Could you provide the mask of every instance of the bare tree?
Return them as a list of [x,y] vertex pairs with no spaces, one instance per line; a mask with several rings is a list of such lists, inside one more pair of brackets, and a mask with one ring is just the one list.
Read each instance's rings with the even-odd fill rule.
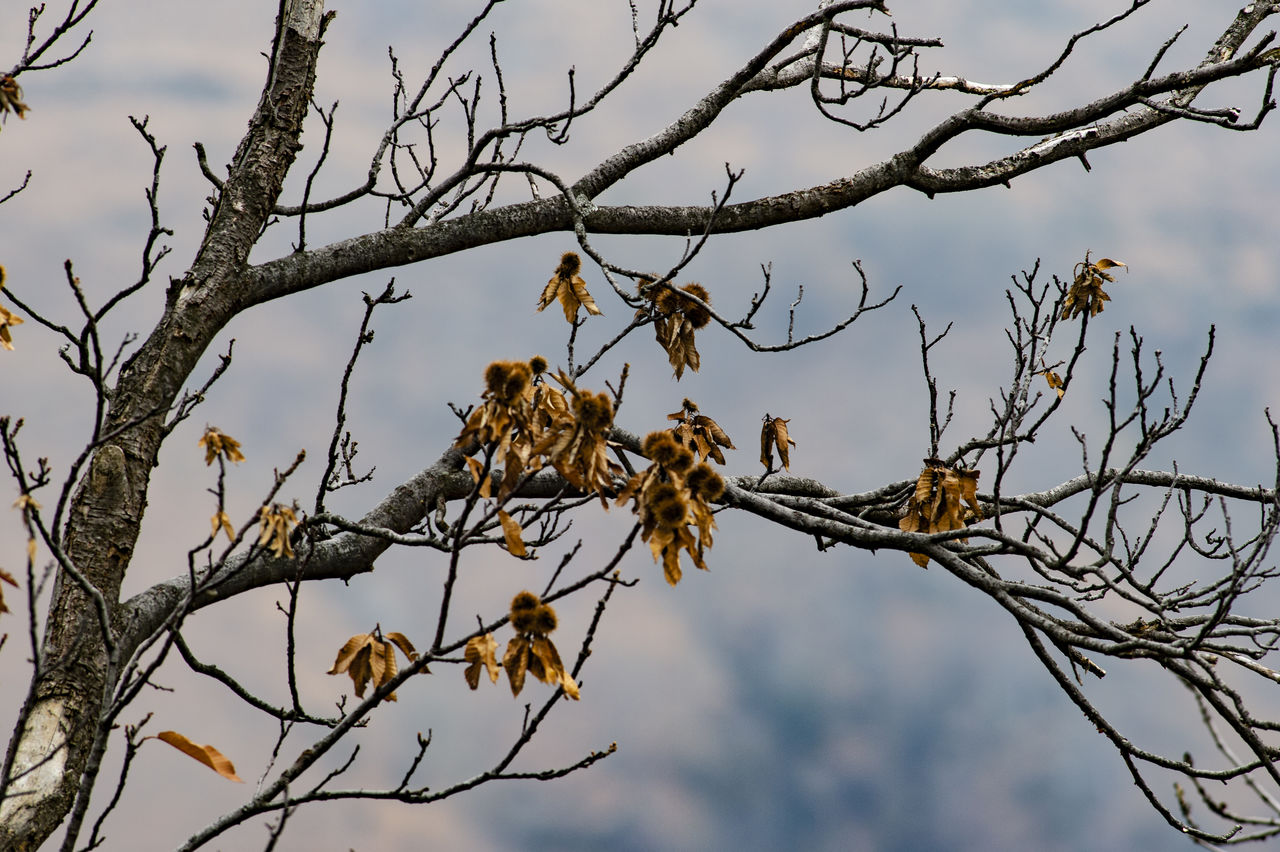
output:
[[[258,108],[224,175],[196,144],[196,161],[211,188],[203,241],[184,272],[168,282],[158,323],[141,339],[107,340],[101,324],[127,300],[150,295],[168,231],[157,199],[165,148],[142,119],[133,121],[154,159],[141,275],[100,305],[88,299],[70,260],[64,276],[81,315],[52,317],[19,281],[5,286],[4,341],[41,329],[64,339],[63,361],[94,389],[90,440],[64,467],[25,454],[21,419],[0,419],[0,438],[26,532],[25,570],[4,575],[11,601],[26,598],[31,676],[0,777],[0,848],[33,850],[63,828],[62,849],[94,848],[124,790],[145,722],[129,715],[164,666],[184,665],[226,687],[226,697],[277,721],[280,735],[262,782],[240,807],[194,832],[184,849],[198,848],[253,817],[271,816],[270,849],[303,804],[344,799],[434,803],[495,779],[563,777],[608,756],[604,748],[540,771],[512,767],[549,714],[577,689],[600,619],[628,580],[618,564],[644,542],[670,584],[711,559],[715,512],[732,510],[803,534],[799,545],[844,545],[943,569],[1013,617],[1045,671],[1113,746],[1147,800],[1172,827],[1208,845],[1242,842],[1280,834],[1275,729],[1248,700],[1255,684],[1280,680],[1270,661],[1280,624],[1247,604],[1276,571],[1268,557],[1279,521],[1280,437],[1267,460],[1265,485],[1233,485],[1202,474],[1146,467],[1158,444],[1182,428],[1196,401],[1215,336],[1189,384],[1176,384],[1136,330],[1113,341],[1104,435],[1076,433],[1079,475],[1019,494],[1014,465],[1063,407],[1118,264],[1086,255],[1071,277],[1027,270],[1008,289],[1010,363],[983,434],[950,442],[951,410],[934,377],[930,356],[944,336],[919,319],[918,351],[928,400],[930,446],[922,470],[856,494],[790,474],[788,419],[764,415],[760,472],[723,468],[730,437],[689,399],[663,429],[641,437],[618,412],[628,383],[656,372],[649,364],[604,376],[602,359],[632,336],[653,333],[675,375],[699,369],[698,335],[728,334],[752,352],[792,351],[869,321],[896,297],[854,266],[860,295],[851,314],[810,333],[796,332],[793,303],[785,340],[768,342],[755,325],[771,309],[771,270],[741,316],[723,310],[708,287],[683,282],[686,268],[714,235],[794,223],[857,206],[900,186],[931,196],[999,185],[1063,160],[1076,160],[1174,121],[1253,131],[1269,113],[1279,53],[1261,27],[1280,5],[1245,5],[1190,67],[1168,68],[1173,37],[1151,56],[1143,74],[1074,107],[1042,113],[1018,109],[1071,62],[1082,43],[1142,12],[1145,0],[1064,39],[1059,53],[1018,81],[991,85],[928,69],[937,38],[900,32],[881,1],[831,2],[789,24],[716,87],[687,99],[670,125],[571,175],[537,163],[525,152],[567,146],[695,4],[630,4],[633,48],[607,80],[585,86],[569,68],[559,110],[527,115],[508,99],[498,37],[489,36],[487,69],[452,67],[497,16],[497,0],[485,3],[422,79],[411,80],[392,53],[393,100],[384,134],[370,143],[367,174],[347,191],[319,200],[312,191],[339,118],[315,100],[314,77],[330,15],[320,3],[282,0]],[[331,508],[333,492],[370,483],[345,424],[347,392],[376,316],[409,296],[392,283],[365,301],[320,476],[304,483],[300,456],[278,472],[253,517],[233,517],[227,499],[228,464],[243,459],[236,439],[190,418],[234,361],[230,343],[210,372],[202,360],[232,320],[263,304],[349,278],[537,234],[572,233],[577,251],[564,253],[538,304],[568,320],[563,359],[494,360],[477,384],[481,401],[456,407],[458,432],[435,436],[437,460],[349,517]],[[892,155],[819,185],[737,201],[741,173],[728,166],[712,199],[700,205],[607,205],[601,196],[709,129],[736,99],[805,96],[820,116],[855,133],[878,129],[943,96],[965,103]],[[432,790],[414,781],[431,741],[424,736],[386,787],[340,786],[353,757],[326,771],[323,760],[398,690],[414,690],[430,665],[436,673],[461,665],[471,686],[503,674],[518,693],[528,674],[552,687],[488,771]],[[394,548],[428,548],[445,568],[431,626],[413,637],[375,625],[341,645],[333,671],[351,675],[356,698],[331,712],[305,707],[298,688],[293,625],[305,583],[362,575]],[[215,476],[212,533],[191,546],[181,572],[132,596],[121,595],[148,504],[161,446],[173,435],[199,437]],[[1131,661],[1153,663],[1192,693],[1218,749],[1206,757],[1147,751],[1092,703],[1089,680]],[[208,607],[265,587],[285,596],[287,700],[257,696],[233,673],[204,661],[183,635]],[[537,593],[511,589],[511,608],[470,617],[454,605],[476,548],[563,554]],[[5,112],[26,113],[20,83],[76,57],[93,1],[51,26],[34,8],[25,52],[1,83]],[[611,558],[587,566],[564,536],[571,518],[598,511],[601,502],[637,516]],[[670,236],[676,253],[648,269],[613,260],[599,234]],[[310,242],[329,213],[355,205],[376,211],[370,230],[322,246]],[[1007,154],[958,166],[936,165],[940,150],[964,135],[1004,140]],[[1245,112],[1197,105],[1207,87],[1242,76],[1256,88],[1256,106]],[[598,308],[583,276],[584,262],[611,291],[613,333],[597,344],[579,333]],[[587,630],[554,646],[555,604],[579,596],[597,601]],[[297,198],[281,197],[307,124],[316,154]],[[169,731],[160,736],[225,775],[236,773],[219,753]],[[259,262],[251,252],[287,228],[293,250]],[[111,742],[126,753],[119,778],[101,777]],[[530,311],[524,288],[498,310]],[[1245,794],[1224,802],[1221,783]]]

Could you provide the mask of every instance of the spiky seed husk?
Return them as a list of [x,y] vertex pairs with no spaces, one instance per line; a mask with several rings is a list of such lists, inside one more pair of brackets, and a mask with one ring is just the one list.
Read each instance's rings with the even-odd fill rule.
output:
[[581,269],[581,259],[575,252],[566,252],[562,256],[556,271],[557,276],[565,278],[571,278],[579,273]]
[[693,466],[695,461],[695,457],[692,451],[684,446],[677,447],[670,461],[663,465],[669,470],[677,474],[683,474],[690,470]]
[[540,605],[540,600],[538,596],[526,590],[515,595],[511,603],[511,609],[513,613],[520,611],[536,609]]
[[651,432],[645,439],[642,445],[643,452],[652,461],[661,465],[669,464],[680,449],[670,431]]
[[527,633],[534,629],[537,622],[537,609],[523,609],[521,610],[512,610],[511,617],[511,623],[514,630],[518,633]]
[[534,613],[534,624],[532,631],[544,635],[554,631],[558,625],[558,619],[554,609],[549,605],[544,604],[538,607]]
[[718,473],[703,461],[697,465],[689,473],[686,481],[690,491],[705,501],[713,501],[719,499],[724,493],[724,481]]

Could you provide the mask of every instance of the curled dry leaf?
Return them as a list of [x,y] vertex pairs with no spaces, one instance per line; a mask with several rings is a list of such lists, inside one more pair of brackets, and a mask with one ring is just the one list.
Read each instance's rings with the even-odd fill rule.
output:
[[464,670],[464,676],[470,688],[474,690],[478,688],[481,670],[487,670],[491,682],[497,682],[501,670],[496,659],[497,642],[491,633],[487,633],[482,636],[473,637],[467,642],[463,657],[469,664]]
[[21,88],[13,77],[7,74],[0,76],[0,114],[6,114],[12,111],[21,119],[25,120],[25,113],[31,108],[21,100],[23,95]]
[[231,761],[227,758],[217,749],[210,745],[198,745],[185,736],[175,731],[165,731],[157,734],[154,738],[167,743],[208,767],[223,777],[238,783],[245,783],[238,776]]
[[[6,583],[16,588],[18,584],[15,578],[9,573],[0,567],[0,583]],[[5,603],[3,593],[3,586],[0,584],[0,613],[5,613],[11,611]]]
[[694,451],[703,462],[709,457],[721,464],[725,464],[725,458],[720,448],[736,449],[730,438],[712,418],[698,413],[697,405],[685,397],[681,411],[669,414],[667,419],[677,421],[671,430],[678,443]]
[[[918,478],[915,492],[909,500],[904,515],[899,521],[899,528],[904,532],[934,533],[961,529],[983,518],[976,494],[976,483],[981,471],[961,468],[957,469],[948,468],[939,459],[926,459],[924,468]],[[921,567],[927,567],[929,557],[919,553],[910,553],[911,558]]]
[[507,674],[509,683],[513,696],[518,697],[524,686],[525,676],[529,666],[530,652],[530,642],[528,638],[522,635],[518,635],[509,641],[503,660],[503,667]]
[[773,451],[775,446],[784,469],[789,470],[789,446],[795,446],[795,441],[790,439],[787,426],[789,419],[775,418],[766,413],[763,418],[763,422],[761,434],[761,462],[769,472],[773,470]]
[[[327,674],[334,675],[346,673],[352,679],[357,698],[363,698],[367,685],[372,682],[376,690],[393,679],[399,673],[394,649],[398,647],[410,662],[416,661],[418,655],[411,642],[402,633],[393,632],[382,635],[376,630],[370,633],[351,636],[339,651],[334,663]],[[385,701],[394,701],[398,698],[394,692],[386,696]]]
[[636,314],[637,318],[652,316],[654,325],[655,338],[667,353],[676,378],[680,379],[686,366],[696,372],[700,369],[700,355],[696,349],[694,333],[709,323],[712,317],[709,309],[710,297],[706,288],[697,283],[689,283],[677,289],[668,284],[657,284],[649,279],[642,279],[639,283],[640,292],[651,302],[649,306],[641,308]]
[[558,299],[562,307],[567,321],[571,323],[575,322],[579,307],[585,309],[588,314],[601,315],[602,313],[587,290],[584,280],[579,275],[581,268],[581,259],[576,253],[566,252],[562,256],[559,266],[541,294],[537,308],[539,313]]
[[1065,393],[1065,385],[1060,375],[1051,369],[1046,369],[1039,372],[1045,377],[1047,383],[1051,389],[1055,390],[1060,399],[1064,397]]
[[224,532],[229,541],[235,541],[234,529],[229,516],[226,512],[220,510],[211,517],[212,535],[215,539],[220,530]]
[[[557,619],[554,609],[541,601],[537,595],[525,590],[512,599],[510,621],[517,634],[509,641],[501,665],[506,672],[513,696],[519,696],[528,673],[542,682],[561,686],[569,697],[577,701],[580,697],[577,684],[565,668],[554,644],[546,635],[556,629]],[[494,655],[496,644],[490,634],[468,640],[465,658],[471,665],[463,672],[472,690],[478,684],[481,664],[489,669],[491,680],[497,680],[496,661]]]
[[205,434],[198,440],[198,445],[204,446],[206,455],[206,466],[211,465],[220,453],[229,461],[238,463],[244,461],[245,457],[240,451],[240,443],[233,438],[214,427],[206,427]]
[[[0,305],[0,347],[10,351],[14,350],[11,337],[10,328],[18,325],[23,324],[24,320],[6,309],[3,305]],[[0,267],[0,287],[3,283],[2,267]]]
[[520,524],[508,513],[504,510],[499,510],[498,517],[503,530],[507,550],[514,556],[523,557],[528,555],[525,545],[522,539],[522,529]]
[[1103,282],[1114,282],[1114,277],[1103,270],[1118,267],[1127,267],[1125,263],[1107,258],[1102,258],[1095,263],[1090,261],[1088,251],[1085,260],[1075,265],[1073,282],[1064,298],[1061,318],[1067,320],[1087,311],[1090,317],[1095,316],[1103,310],[1103,303],[1111,299],[1102,289]]
[[277,558],[292,558],[294,554],[290,540],[290,527],[298,523],[296,515],[292,508],[278,504],[274,504],[269,508],[264,507],[260,512],[260,532],[258,544],[269,548]]
[[[620,506],[630,499],[641,524],[641,538],[649,543],[654,560],[662,563],[665,580],[675,586],[682,577],[679,553],[686,551],[697,569],[708,570],[703,557],[706,550],[712,546],[712,531],[716,526],[710,504],[724,493],[724,481],[705,461],[694,464],[692,452],[679,444],[671,432],[653,432],[645,438],[642,448],[653,464],[633,476],[619,494],[617,501]],[[696,538],[690,525],[697,528]]]
[[[473,411],[454,446],[465,447],[473,440],[492,449],[492,462],[504,469],[496,497],[509,497],[525,473],[536,471],[549,462],[569,483],[587,493],[597,491],[605,501],[604,493],[613,489],[613,477],[623,470],[607,458],[607,447],[614,411],[613,402],[605,394],[578,389],[563,371],[553,377],[573,399],[571,404],[563,392],[544,381],[535,384],[533,377],[546,371],[546,360],[536,357],[529,363],[498,361],[490,364],[485,373],[487,388],[483,394],[484,402]],[[485,474],[484,462],[468,456],[466,462],[482,498],[491,497],[491,481]]]

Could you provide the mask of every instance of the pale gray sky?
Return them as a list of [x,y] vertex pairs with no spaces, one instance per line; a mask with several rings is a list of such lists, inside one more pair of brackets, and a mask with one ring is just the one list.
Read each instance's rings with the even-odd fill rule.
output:
[[[564,782],[496,786],[429,809],[342,803],[302,811],[282,849],[1000,849],[1168,848],[1176,840],[1135,789],[1118,758],[1040,670],[1010,620],[942,570],[922,572],[901,555],[816,551],[807,539],[722,513],[710,572],[668,589],[643,551],[624,564],[642,583],[617,599],[603,625],[579,702],[558,713],[522,765],[562,765],[617,740],[619,754]],[[700,337],[704,370],[677,383],[647,333],[619,348],[583,383],[600,389],[631,361],[622,425],[648,432],[690,395],[736,439],[730,472],[757,472],[753,443],[762,411],[792,418],[793,470],[852,492],[915,475],[928,444],[913,303],[935,329],[956,323],[934,360],[940,386],[959,391],[952,442],[984,429],[989,400],[1008,380],[1004,286],[1040,257],[1043,275],[1066,276],[1087,249],[1126,261],[1058,430],[1023,462],[1020,484],[1044,488],[1079,468],[1067,421],[1098,435],[1111,334],[1135,324],[1184,388],[1213,322],[1220,337],[1196,416],[1169,447],[1183,470],[1250,484],[1273,475],[1263,409],[1280,403],[1276,125],[1251,135],[1182,124],[1091,155],[1092,172],[1064,162],[999,189],[931,200],[902,189],[819,221],[715,239],[689,269],[727,314],[744,309],[770,262],[777,291],[757,333],[770,342],[785,335],[786,305],[804,285],[797,330],[818,331],[856,305],[858,258],[879,294],[904,286],[897,302],[829,341],[782,357],[754,356],[712,329]],[[359,321],[359,291],[378,292],[392,274],[415,298],[376,317],[377,336],[356,372],[350,423],[377,481],[334,502],[350,514],[437,457],[458,430],[444,402],[471,403],[493,358],[564,357],[564,320],[532,309],[569,236],[525,240],[331,285],[237,319],[223,336],[236,339],[234,367],[164,451],[127,594],[183,570],[186,549],[207,530],[212,479],[195,444],[205,422],[239,438],[249,460],[231,476],[232,502],[247,518],[278,468],[305,446],[312,458],[289,494],[309,503],[330,431],[337,381]],[[177,2],[97,9],[93,43],[73,65],[21,79],[32,113],[0,131],[0,192],[33,170],[32,187],[0,209],[0,256],[14,291],[70,325],[76,319],[61,267],[68,257],[96,302],[135,279],[145,230],[149,153],[126,119],[145,115],[167,153],[159,203],[175,249],[156,282],[106,323],[111,334],[147,331],[159,312],[166,277],[183,271],[201,237],[204,184],[190,146],[200,140],[221,173],[258,98],[275,4]],[[723,188],[724,162],[746,170],[739,200],[845,175],[898,149],[966,100],[950,94],[928,99],[880,132],[859,135],[822,121],[800,91],[753,95],[733,105],[711,131],[607,194],[607,202],[701,203]],[[650,61],[560,148],[533,139],[524,155],[572,180],[622,145],[656,132],[813,3],[708,0],[667,36]],[[322,198],[360,183],[389,110],[389,43],[411,81],[423,75],[478,4],[338,1],[318,70],[317,101],[340,101],[334,147],[314,194]],[[416,731],[433,731],[424,782],[439,787],[487,767],[519,726],[523,708],[501,685],[469,695],[455,671],[444,670],[406,688],[360,735],[361,759],[347,785],[396,783]],[[486,63],[488,30],[495,30],[513,112],[543,112],[563,105],[565,68],[575,65],[580,93],[608,78],[630,44],[627,4],[544,1],[502,4],[463,57]],[[946,48],[925,53],[921,69],[1007,83],[1039,71],[1070,34],[1124,5],[1097,0],[1068,4],[914,2],[892,7],[902,34],[943,37]],[[389,555],[371,577],[305,590],[299,688],[318,710],[349,686],[323,674],[345,637],[380,625],[416,637],[433,624],[441,567],[433,553]],[[1015,106],[1043,111],[1095,98],[1130,81],[1182,22],[1192,23],[1165,66],[1198,58],[1235,9],[1188,1],[1160,3],[1085,48],[1044,93]],[[203,821],[237,806],[248,793],[153,742],[144,750],[108,835],[107,849],[168,850]],[[0,352],[0,413],[26,416],[25,451],[64,470],[84,439],[89,389],[57,359],[58,340],[29,321],[15,331],[16,352]],[[224,750],[251,787],[263,772],[275,728],[176,665],[134,714]],[[284,695],[275,592],[202,612],[188,631],[193,648],[278,701]],[[1097,685],[1098,700],[1155,747],[1180,748],[1190,708],[1177,693],[1151,702],[1152,674],[1135,667]],[[499,605],[523,584],[541,585],[558,554],[529,566],[498,555],[471,568],[457,613]],[[681,254],[682,239],[598,239],[624,265],[665,267]],[[369,204],[308,221],[311,246],[379,227],[381,212]],[[580,516],[585,561],[606,558],[629,519],[619,510]],[[586,342],[605,341],[630,314],[593,269],[584,273],[606,316],[586,325]],[[0,682],[15,697],[24,685],[21,616],[5,616]],[[1257,110],[1259,79],[1209,94],[1210,103]],[[963,139],[940,162],[964,163],[1006,150],[1005,143]],[[574,648],[594,602],[563,608],[563,644]],[[14,519],[3,519],[0,564],[14,571],[23,549]],[[293,204],[320,145],[316,123],[288,189]],[[287,222],[263,242],[255,261],[286,253],[297,231]],[[214,846],[257,849],[267,836],[255,820]],[[0,33],[0,64],[21,49],[19,26]],[[458,143],[441,128],[441,159],[457,155]]]

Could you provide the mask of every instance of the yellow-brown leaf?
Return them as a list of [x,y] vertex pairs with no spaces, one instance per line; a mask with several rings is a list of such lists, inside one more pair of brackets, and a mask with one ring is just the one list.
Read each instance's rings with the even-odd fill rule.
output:
[[464,653],[464,658],[469,664],[464,671],[464,677],[472,690],[478,688],[479,680],[482,667],[488,672],[491,682],[496,682],[499,677],[500,668],[496,659],[497,643],[491,633],[487,633],[482,636],[470,638],[467,643]]
[[1044,376],[1050,388],[1056,391],[1059,398],[1063,398],[1065,394],[1065,385],[1060,375],[1053,371],[1047,369],[1040,372]]
[[521,636],[516,636],[509,641],[503,660],[503,667],[506,671],[513,696],[518,696],[523,687],[530,660],[530,649],[528,640]]
[[220,510],[212,516],[211,520],[212,524],[212,536],[216,537],[219,531],[224,531],[229,541],[234,541],[234,530],[229,515],[224,511]]
[[158,733],[155,738],[167,743],[208,767],[223,777],[238,783],[244,783],[238,776],[231,761],[227,758],[217,749],[210,745],[199,745],[193,742],[185,736],[175,731],[166,731]]
[[504,534],[507,550],[514,556],[523,557],[528,555],[525,545],[522,539],[522,529],[519,523],[504,510],[499,510],[498,515]]
[[[401,651],[410,662],[416,661],[418,654],[415,648],[408,638],[403,633],[397,632],[390,632],[385,634],[385,638],[394,643]],[[427,671],[424,667],[423,671]]]

